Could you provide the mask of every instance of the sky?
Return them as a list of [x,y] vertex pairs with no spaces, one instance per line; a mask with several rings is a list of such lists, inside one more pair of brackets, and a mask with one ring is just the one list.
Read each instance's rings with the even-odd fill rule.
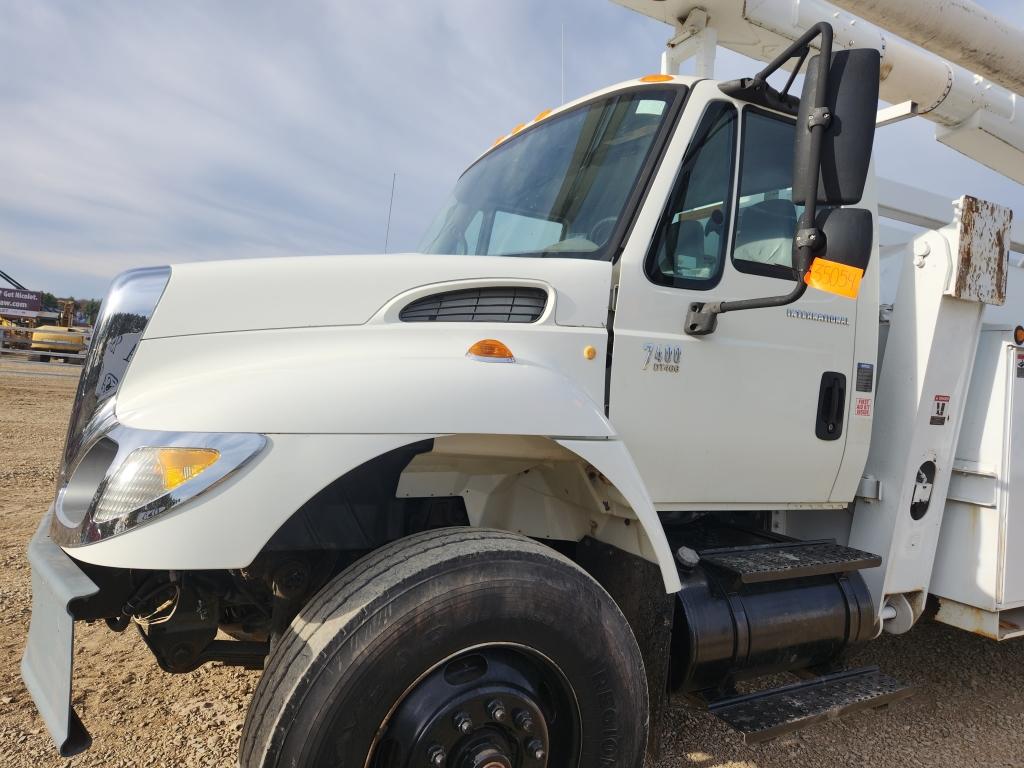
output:
[[[207,2],[4,0],[0,14],[0,268],[31,289],[84,298],[102,296],[112,277],[126,268],[195,260],[384,251],[412,251],[461,171],[497,137],[546,108],[596,89],[656,71],[671,28],[604,0],[425,0],[399,3],[251,0]],[[878,173],[954,198],[966,192],[1024,210],[1023,188],[933,141],[933,124],[918,118],[880,130],[875,154]],[[760,65],[723,50],[715,75],[723,79],[754,73]],[[1024,27],[1024,6],[1014,0],[983,0],[983,5]],[[388,208],[395,173],[393,210],[388,231]]]

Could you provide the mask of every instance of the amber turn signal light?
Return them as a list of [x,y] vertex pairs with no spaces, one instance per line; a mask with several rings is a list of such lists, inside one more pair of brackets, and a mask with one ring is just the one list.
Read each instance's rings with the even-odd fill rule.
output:
[[1024,326],[1019,325],[1014,328],[1014,342],[1019,346],[1024,346]]
[[471,345],[466,354],[469,358],[485,362],[515,362],[515,359],[510,349],[501,341],[492,339],[483,339]]

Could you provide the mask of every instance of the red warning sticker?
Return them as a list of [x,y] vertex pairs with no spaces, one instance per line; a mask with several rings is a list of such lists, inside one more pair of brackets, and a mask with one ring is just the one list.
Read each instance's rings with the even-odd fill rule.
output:
[[1024,379],[1024,352],[1018,352],[1016,358],[1016,377]]
[[872,412],[872,399],[865,397],[857,397],[855,404],[855,416],[870,417]]
[[930,425],[944,426],[948,419],[948,411],[950,400],[950,396],[946,395],[934,395],[932,414],[930,420]]

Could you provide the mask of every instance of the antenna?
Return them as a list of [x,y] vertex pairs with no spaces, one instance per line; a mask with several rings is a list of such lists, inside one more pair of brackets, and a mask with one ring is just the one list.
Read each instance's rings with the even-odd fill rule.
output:
[[564,33],[565,29],[564,21],[561,25],[561,83],[560,104],[565,104],[565,37]]
[[388,252],[388,245],[393,204],[397,175],[396,171],[393,175],[393,177],[387,219],[386,233],[385,237],[384,252],[386,255]]

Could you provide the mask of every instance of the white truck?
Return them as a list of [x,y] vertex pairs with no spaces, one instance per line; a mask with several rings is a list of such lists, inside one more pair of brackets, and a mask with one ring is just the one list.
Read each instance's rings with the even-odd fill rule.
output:
[[[240,765],[492,768],[639,766],[656,744],[668,692],[682,692],[755,742],[843,712],[891,703],[910,691],[882,671],[847,665],[849,654],[884,631],[903,633],[925,614],[1000,639],[1024,633],[1024,565],[1009,555],[1024,540],[1024,473],[1009,457],[1024,429],[1024,281],[1011,260],[1010,210],[965,196],[947,225],[924,233],[885,260],[879,256],[877,186],[869,167],[879,90],[900,81],[893,50],[833,12],[805,21],[792,13],[773,31],[747,17],[758,3],[706,2],[698,15],[682,0],[622,0],[635,9],[678,24],[661,73],[610,87],[540,116],[500,140],[465,172],[418,253],[185,264],[132,271],[118,277],[103,304],[75,401],[55,498],[30,545],[34,605],[22,675],[61,754],[74,755],[91,742],[70,701],[75,621],[104,621],[115,632],[134,625],[162,669],[175,674],[213,661],[264,669],[241,736]],[[727,82],[673,74],[688,37],[714,45],[714,30],[772,61],[754,78]],[[801,99],[767,77],[804,67]],[[766,690],[757,679],[789,672],[795,682]],[[271,318],[262,306],[270,291],[289,307]],[[987,136],[1000,129],[983,113]]]

